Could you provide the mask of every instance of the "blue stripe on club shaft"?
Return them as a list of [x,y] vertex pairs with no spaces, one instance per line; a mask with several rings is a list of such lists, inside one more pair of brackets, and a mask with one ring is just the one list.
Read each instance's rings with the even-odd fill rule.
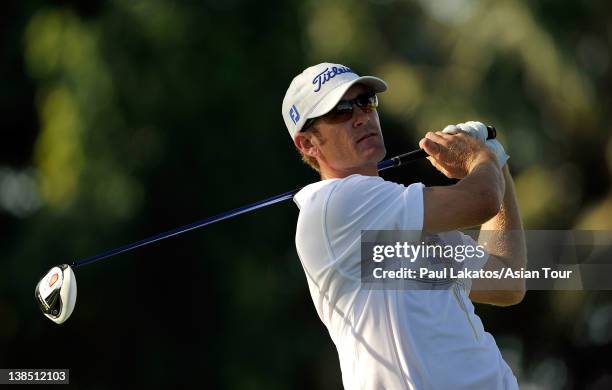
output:
[[225,212],[199,221],[167,231],[144,239],[139,241],[122,246],[97,255],[73,262],[71,266],[76,268],[93,263],[117,254],[123,253],[142,246],[177,235],[227,219],[245,213],[286,200],[291,199],[301,188],[300,188],[266,199]]

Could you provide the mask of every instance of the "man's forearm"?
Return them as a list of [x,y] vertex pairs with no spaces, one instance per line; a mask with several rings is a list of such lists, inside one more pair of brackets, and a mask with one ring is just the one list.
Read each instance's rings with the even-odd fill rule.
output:
[[498,257],[509,267],[513,269],[519,269],[526,266],[526,249],[524,233],[516,196],[513,180],[506,165],[503,169],[503,173],[505,181],[505,191],[501,209],[497,215],[482,225],[479,240],[479,244],[487,243],[486,247],[490,254]]
[[[495,160],[495,156],[491,153],[487,153],[478,159],[464,178],[454,185],[454,189],[467,194],[466,199],[462,204],[464,205],[474,203],[473,207],[469,211],[473,213],[474,217],[481,218],[476,224],[480,224],[498,214],[500,210],[500,203],[502,203],[505,191],[505,182],[503,174]],[[454,207],[454,212],[458,213],[461,211]]]
[[475,196],[479,193],[485,192],[490,194],[491,198],[496,200],[495,202],[496,210],[499,206],[499,202],[502,201],[505,191],[505,182],[503,174],[495,160],[495,156],[491,153],[487,153],[486,157],[479,158],[467,175],[455,185],[458,188],[465,188]]
[[503,176],[492,154],[485,153],[481,159],[475,163],[469,173],[455,185],[440,187],[426,187],[424,191],[424,219],[423,230],[429,232],[436,232],[460,229],[476,226],[488,220],[498,213],[502,202],[504,191],[504,181]]

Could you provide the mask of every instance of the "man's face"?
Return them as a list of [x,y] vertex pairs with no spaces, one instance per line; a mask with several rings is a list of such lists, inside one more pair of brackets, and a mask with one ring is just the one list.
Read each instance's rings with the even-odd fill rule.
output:
[[[376,109],[365,111],[353,104],[353,117],[341,123],[330,123],[325,116],[318,118],[314,124],[320,135],[316,137],[312,136],[311,141],[319,150],[319,160],[334,170],[339,171],[358,171],[363,168],[374,166],[383,159],[386,153],[378,116]],[[369,91],[363,84],[355,84],[343,95],[342,100],[349,100]]]

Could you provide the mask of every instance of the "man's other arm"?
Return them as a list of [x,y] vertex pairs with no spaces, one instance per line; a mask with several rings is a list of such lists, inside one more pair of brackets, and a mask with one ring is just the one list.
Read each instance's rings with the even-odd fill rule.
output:
[[[524,232],[516,198],[513,181],[507,165],[503,168],[505,183],[505,192],[501,209],[497,215],[482,225],[479,240],[480,245],[486,244],[487,251],[490,255],[489,259],[484,267],[484,270],[499,271],[506,269],[519,270],[526,267],[527,257]],[[520,303],[524,297],[526,288],[524,279],[509,279],[499,280],[495,279],[473,279],[470,299],[475,302],[504,306],[514,305]]]

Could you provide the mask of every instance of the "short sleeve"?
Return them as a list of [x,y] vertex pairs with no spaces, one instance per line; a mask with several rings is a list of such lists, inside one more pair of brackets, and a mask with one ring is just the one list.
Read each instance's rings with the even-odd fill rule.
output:
[[325,224],[328,231],[345,232],[359,232],[363,230],[416,230],[421,231],[423,227],[423,183],[417,183],[406,186],[383,180],[382,178],[357,175],[353,175],[339,183],[330,194],[325,210]]
[[361,230],[381,230],[385,229],[406,230],[422,230],[424,217],[423,192],[424,184],[416,183],[406,186],[383,180],[382,178],[353,175],[339,183],[330,194],[326,210],[326,224],[328,228],[343,230],[349,228]]
[[339,182],[329,196],[324,209],[324,232],[329,252],[337,268],[346,272],[355,277],[359,277],[360,247],[361,232],[365,230],[411,230],[420,236],[423,225],[423,184],[417,183],[406,186],[383,180],[379,177],[371,177],[359,175],[353,175]]
[[407,187],[402,194],[402,210],[404,214],[399,221],[400,225],[398,230],[415,230],[422,231],[424,222],[424,211],[423,190],[425,186],[421,183],[413,183]]

